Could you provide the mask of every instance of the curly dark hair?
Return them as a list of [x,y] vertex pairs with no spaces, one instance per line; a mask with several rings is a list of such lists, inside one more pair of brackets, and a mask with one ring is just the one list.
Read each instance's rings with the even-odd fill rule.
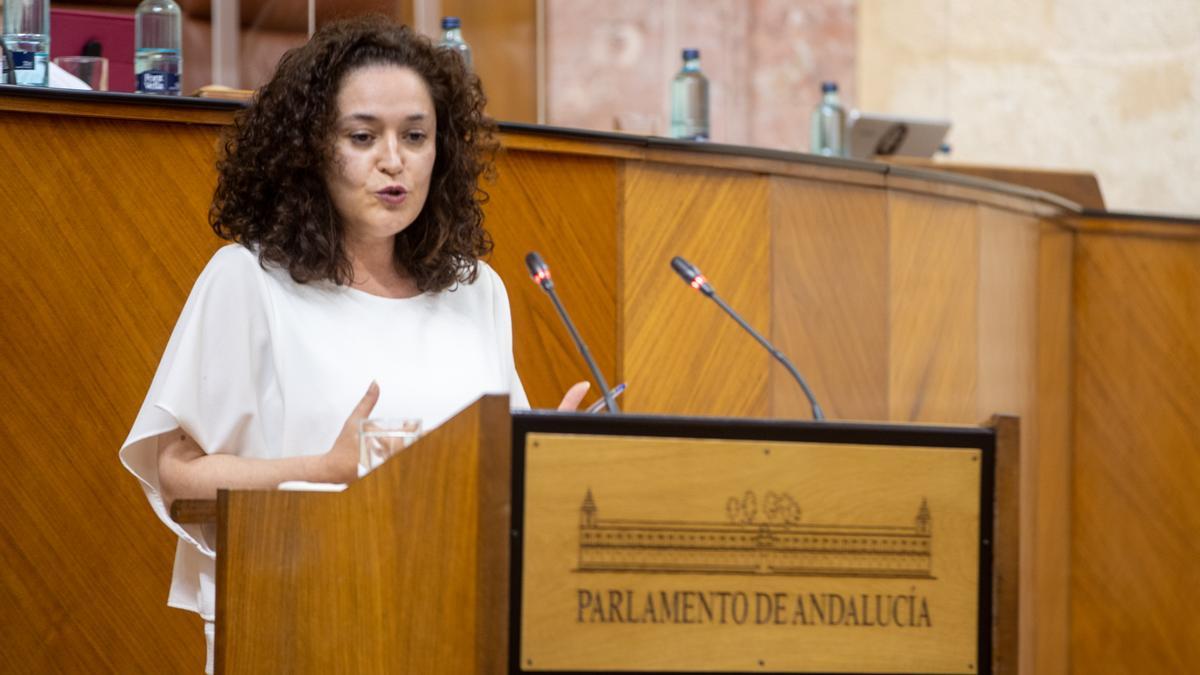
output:
[[344,226],[325,185],[323,169],[332,158],[337,91],[348,72],[370,65],[393,64],[411,68],[422,77],[429,89],[436,113],[436,155],[427,200],[417,219],[395,238],[396,268],[412,276],[421,292],[435,292],[477,279],[478,259],[492,250],[492,241],[483,227],[482,205],[489,196],[479,185],[479,177],[492,173],[497,145],[494,137],[495,123],[484,114],[485,99],[478,78],[470,73],[457,53],[435,48],[428,39],[379,15],[333,22],[319,29],[308,43],[284,54],[272,78],[238,116],[224,138],[223,153],[217,164],[218,181],[209,215],[210,224],[219,237],[256,248],[262,264],[272,263],[287,269],[297,283],[325,280],[344,286],[352,281],[352,269],[343,240]]

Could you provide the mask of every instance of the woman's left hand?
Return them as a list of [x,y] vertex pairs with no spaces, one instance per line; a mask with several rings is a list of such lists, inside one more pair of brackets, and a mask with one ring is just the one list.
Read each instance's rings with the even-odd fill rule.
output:
[[567,391],[557,409],[560,411],[576,411],[590,387],[590,383],[586,381],[582,381],[575,384]]

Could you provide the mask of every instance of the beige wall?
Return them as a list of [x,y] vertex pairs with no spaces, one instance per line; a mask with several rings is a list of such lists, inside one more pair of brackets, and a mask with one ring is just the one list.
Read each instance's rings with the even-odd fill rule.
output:
[[680,50],[685,47],[700,48],[702,68],[710,80],[712,139],[717,142],[802,151],[808,150],[810,114],[820,96],[820,82],[826,78],[840,82],[847,100],[854,97],[855,0],[559,0],[545,0],[547,124],[612,131],[615,116],[636,114],[645,131],[666,136],[669,130],[669,84],[681,65]]
[[1091,170],[1098,175],[1109,209],[1200,215],[1200,2],[1193,0],[1020,0],[858,0],[858,105],[870,111],[947,117],[953,120],[951,159],[957,162]]

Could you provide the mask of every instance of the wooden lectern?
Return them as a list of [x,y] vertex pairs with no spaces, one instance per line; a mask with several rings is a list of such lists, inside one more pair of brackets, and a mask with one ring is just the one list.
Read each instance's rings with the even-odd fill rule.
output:
[[[510,414],[507,398],[486,396],[343,492],[222,491],[215,505],[218,528],[216,672],[425,673],[578,672],[1012,672],[1016,653],[1016,419],[999,417],[986,427],[946,427],[536,412]],[[203,519],[196,503],[178,503],[176,518]]]

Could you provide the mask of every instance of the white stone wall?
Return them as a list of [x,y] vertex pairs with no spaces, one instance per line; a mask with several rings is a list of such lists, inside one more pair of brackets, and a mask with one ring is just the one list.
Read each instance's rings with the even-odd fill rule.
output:
[[866,111],[946,117],[953,121],[951,161],[1036,168],[1083,169],[1097,174],[1109,209],[1200,216],[1200,0],[858,0],[857,104]]

